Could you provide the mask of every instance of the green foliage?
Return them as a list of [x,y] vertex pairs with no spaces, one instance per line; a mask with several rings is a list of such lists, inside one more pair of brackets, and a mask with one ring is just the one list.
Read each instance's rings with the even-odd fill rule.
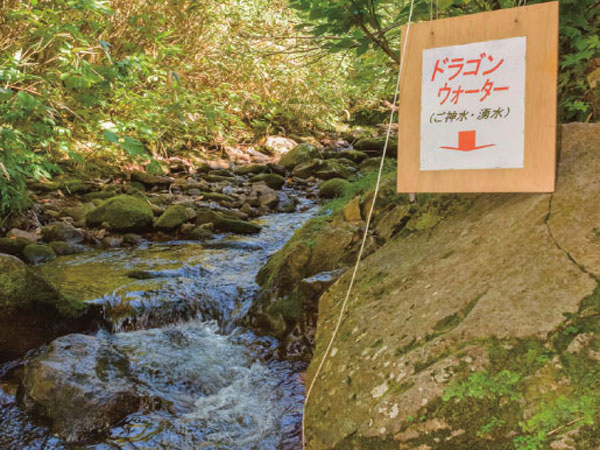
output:
[[[277,44],[266,42],[257,45],[255,36],[266,33],[287,34],[297,19],[282,0],[229,0],[144,2],[137,0],[6,0],[2,5],[0,28],[3,44],[0,53],[0,163],[0,214],[17,211],[25,205],[25,180],[30,177],[47,178],[60,169],[47,161],[82,164],[94,159],[103,164],[146,163],[178,154],[220,147],[227,142],[253,138],[280,129],[329,127],[343,107],[337,66],[324,60],[311,66],[294,62],[276,52]],[[158,171],[157,165],[151,162],[151,171]]]
[[[308,31],[322,48],[330,52],[353,51],[357,57],[352,68],[355,73],[355,94],[358,103],[360,93],[390,97],[394,85],[378,82],[383,79],[394,80],[390,70],[396,71],[399,61],[400,39],[399,27],[408,21],[410,1],[396,2],[388,0],[291,0],[291,5],[302,12],[304,20],[299,28]],[[560,69],[558,82],[559,96],[559,117],[562,121],[598,119],[600,112],[600,39],[597,34],[600,27],[600,4],[594,0],[561,0],[560,5]],[[415,0],[413,21],[429,20],[433,12],[441,18],[518,6],[514,0],[442,0],[433,4],[428,0]],[[387,69],[375,55],[385,56],[394,63]],[[385,75],[377,74],[366,76],[365,71],[374,66],[379,71],[386,70]],[[376,90],[366,90],[372,81],[377,81]],[[548,0],[531,0],[528,4],[541,3]],[[366,104],[373,105],[373,98],[368,98]],[[385,85],[385,91],[380,90]]]

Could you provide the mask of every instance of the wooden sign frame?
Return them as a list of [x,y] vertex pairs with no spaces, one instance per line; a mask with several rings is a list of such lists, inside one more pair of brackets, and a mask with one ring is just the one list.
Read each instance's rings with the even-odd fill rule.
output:
[[[397,189],[399,193],[442,192],[553,192],[555,187],[556,159],[556,103],[558,59],[558,28],[559,10],[558,1],[534,5],[411,24],[408,39],[400,90],[398,144],[398,178]],[[525,124],[524,168],[513,169],[420,170],[421,97],[423,51],[427,49],[503,39],[526,36]],[[406,26],[401,35],[406,39]]]

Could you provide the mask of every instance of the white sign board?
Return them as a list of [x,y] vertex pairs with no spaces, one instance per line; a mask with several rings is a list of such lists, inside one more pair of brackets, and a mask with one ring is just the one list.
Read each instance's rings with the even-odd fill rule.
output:
[[423,50],[421,106],[420,155],[420,171],[460,169],[518,169],[524,167],[524,137],[526,61],[526,36]]

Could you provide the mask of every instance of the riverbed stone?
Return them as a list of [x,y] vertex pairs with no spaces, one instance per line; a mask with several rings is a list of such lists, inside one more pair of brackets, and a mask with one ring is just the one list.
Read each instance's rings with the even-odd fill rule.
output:
[[19,257],[23,257],[23,250],[30,242],[21,238],[17,238],[13,239],[9,238],[0,238],[0,253],[7,254]]
[[142,184],[145,186],[153,187],[156,186],[168,186],[173,183],[174,183],[174,179],[170,177],[158,175],[152,175],[145,172],[139,171],[134,171],[131,175],[131,180]]
[[268,165],[258,164],[253,165],[239,166],[234,169],[234,175],[252,175],[261,174],[265,173],[269,171]]
[[175,229],[184,223],[189,219],[188,213],[186,207],[181,205],[174,205],[167,208],[163,214],[157,219],[154,225],[155,228],[161,230],[171,230]]
[[141,401],[131,377],[128,358],[118,351],[105,339],[79,334],[73,334],[55,340],[37,356],[28,361],[25,367],[21,390],[21,404],[27,411],[45,417],[50,423],[52,431],[58,435],[68,443],[75,443],[90,439],[108,430],[118,422],[139,409]]
[[29,244],[23,249],[23,253],[25,260],[31,264],[37,264],[49,261],[56,258],[56,254],[53,249],[49,245],[39,244]]
[[152,209],[144,199],[128,195],[121,195],[107,200],[94,210],[88,213],[86,217],[87,225],[92,227],[103,226],[105,225],[108,229],[116,231],[142,231],[151,227],[154,215]]
[[87,306],[73,299],[64,297],[58,290],[36,271],[14,256],[4,254],[0,254],[0,363],[20,357],[27,351],[45,344],[63,334],[84,331],[93,326],[94,316]]
[[40,235],[33,232],[28,232],[17,228],[13,228],[7,233],[6,237],[14,239],[22,239],[27,241],[31,243],[35,243],[41,239]]
[[216,231],[231,232],[241,234],[255,234],[260,232],[261,227],[252,223],[239,220],[230,217],[226,217],[225,212],[219,212],[205,209],[203,210],[198,210],[197,213],[196,224],[200,225],[212,223]]
[[323,198],[330,199],[338,197],[343,197],[346,193],[350,185],[350,184],[347,180],[340,178],[332,178],[332,179],[322,182],[319,187],[319,196]]
[[42,228],[42,237],[45,242],[62,241],[77,244],[84,241],[84,236],[81,230],[76,229],[74,226],[63,222],[56,222]]
[[60,241],[54,241],[49,243],[49,245],[52,249],[57,255],[70,255],[82,253],[86,251],[88,248],[82,245],[70,242]]
[[278,163],[287,169],[287,170],[291,170],[298,165],[320,157],[321,153],[319,149],[315,146],[311,144],[307,143],[303,143],[298,145],[288,152],[281,157]]
[[250,183],[263,182],[269,187],[276,190],[281,189],[284,185],[286,180],[283,176],[276,174],[270,173],[268,174],[263,174],[257,175],[251,178]]

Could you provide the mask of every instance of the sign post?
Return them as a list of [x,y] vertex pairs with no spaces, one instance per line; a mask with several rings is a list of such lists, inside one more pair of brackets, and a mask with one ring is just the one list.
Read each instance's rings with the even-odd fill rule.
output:
[[405,57],[408,63],[402,75],[399,113],[398,192],[549,192],[554,191],[556,147],[556,85],[558,50],[558,2],[527,6],[421,23],[412,24]]

